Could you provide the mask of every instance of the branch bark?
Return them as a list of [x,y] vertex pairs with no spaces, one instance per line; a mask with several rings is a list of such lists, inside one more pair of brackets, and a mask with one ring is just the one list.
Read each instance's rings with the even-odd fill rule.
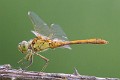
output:
[[120,79],[116,78],[102,78],[93,76],[89,76],[81,75],[78,73],[76,69],[75,69],[73,74],[69,74],[59,73],[50,73],[40,72],[30,71],[26,71],[18,69],[12,69],[10,65],[11,64],[4,64],[6,65],[1,65],[0,68],[0,80],[120,80]]

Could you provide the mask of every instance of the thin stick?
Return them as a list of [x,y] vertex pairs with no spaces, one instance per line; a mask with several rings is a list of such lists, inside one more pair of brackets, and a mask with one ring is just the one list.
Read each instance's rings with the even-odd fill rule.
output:
[[4,64],[6,65],[1,65],[0,68],[0,80],[120,80],[119,78],[103,78],[99,77],[91,76],[80,75],[76,70],[75,68],[74,74],[70,74],[58,73],[48,73],[42,72],[28,71],[18,70],[20,69],[16,70],[18,69],[12,69],[10,65],[8,64]]

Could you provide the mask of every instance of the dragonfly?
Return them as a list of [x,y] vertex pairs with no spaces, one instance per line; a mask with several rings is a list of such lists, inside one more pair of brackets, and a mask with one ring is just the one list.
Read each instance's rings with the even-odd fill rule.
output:
[[25,41],[25,40],[21,42],[18,44],[18,48],[20,52],[26,55],[25,57],[21,59],[18,63],[20,63],[24,61],[25,60],[29,62],[29,63],[26,68],[30,67],[32,65],[33,61],[33,56],[36,55],[43,59],[46,62],[42,69],[42,71],[46,68],[49,62],[49,59],[45,57],[40,54],[39,53],[49,49],[51,48],[52,49],[56,48],[61,47],[69,49],[71,49],[70,45],[73,44],[106,44],[109,42],[103,39],[97,38],[90,39],[76,40],[69,41],[66,35],[59,25],[55,24],[52,24],[49,26],[35,13],[31,11],[30,12],[29,10],[28,15],[33,25],[34,29],[34,31],[30,31],[35,35],[35,38],[28,40],[30,41]]

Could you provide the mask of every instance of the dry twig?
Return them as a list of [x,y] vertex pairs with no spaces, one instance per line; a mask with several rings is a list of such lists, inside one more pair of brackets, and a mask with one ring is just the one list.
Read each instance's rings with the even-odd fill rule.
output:
[[1,65],[0,68],[0,80],[120,80],[120,79],[116,78],[102,78],[93,76],[89,76],[81,75],[78,73],[76,69],[75,69],[73,74],[69,74],[59,73],[50,73],[40,72],[30,71],[26,71],[14,69],[13,70],[9,64],[4,64],[6,65]]

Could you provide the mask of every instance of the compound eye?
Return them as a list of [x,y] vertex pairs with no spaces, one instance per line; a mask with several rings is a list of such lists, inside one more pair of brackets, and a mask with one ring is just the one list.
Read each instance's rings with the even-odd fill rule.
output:
[[28,47],[28,42],[26,41],[21,41],[23,42],[19,43],[18,48],[22,53],[27,53]]

